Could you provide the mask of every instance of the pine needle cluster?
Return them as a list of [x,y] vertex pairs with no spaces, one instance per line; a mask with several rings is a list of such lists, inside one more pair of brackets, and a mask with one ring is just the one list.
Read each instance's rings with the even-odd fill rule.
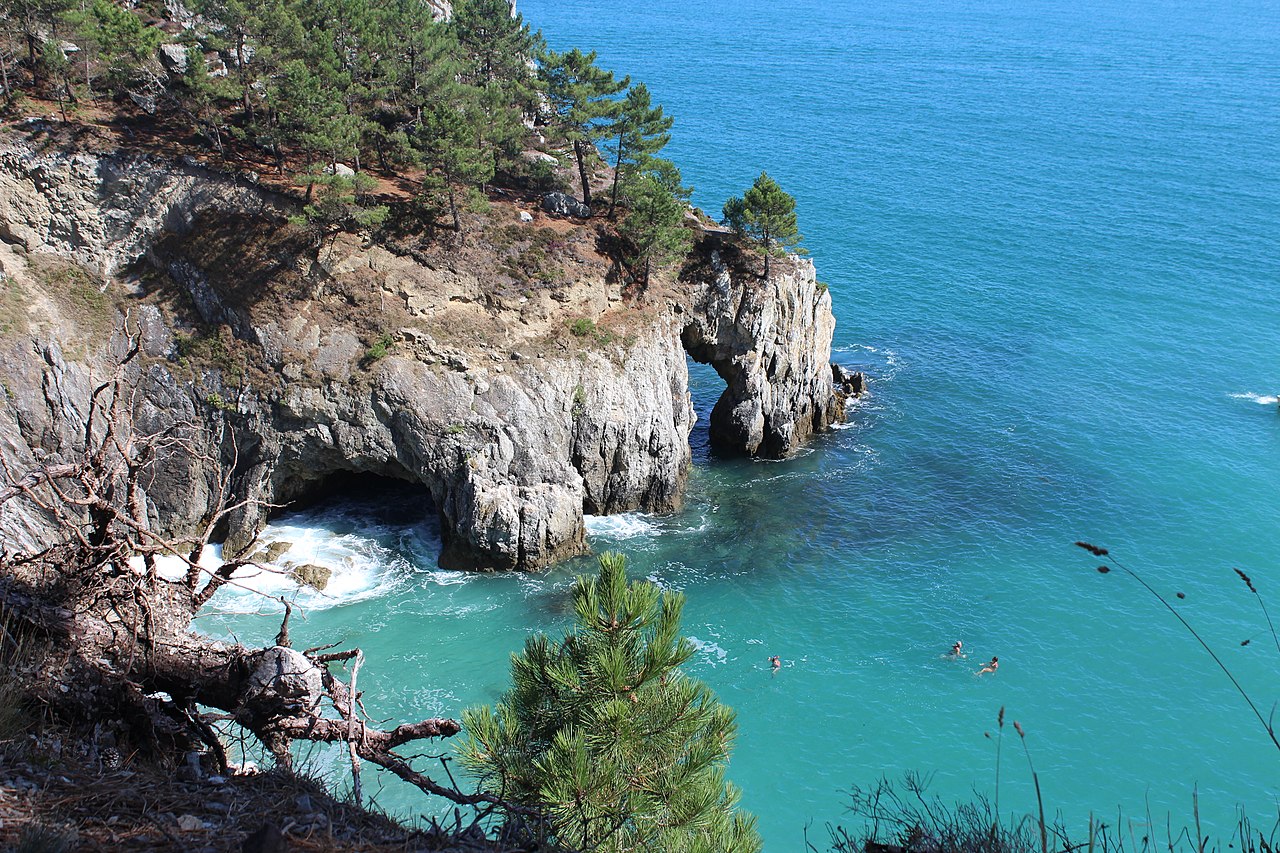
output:
[[465,765],[502,797],[539,808],[549,815],[560,844],[602,851],[644,850],[751,853],[762,848],[753,817],[738,809],[739,792],[724,776],[736,727],[734,715],[705,685],[679,671],[695,652],[691,643],[679,633],[684,597],[645,581],[628,582],[623,555],[601,555],[599,577],[580,577],[572,591],[577,626],[558,643],[536,634],[512,660],[513,687],[494,708],[483,706],[463,714],[467,738],[460,752]]

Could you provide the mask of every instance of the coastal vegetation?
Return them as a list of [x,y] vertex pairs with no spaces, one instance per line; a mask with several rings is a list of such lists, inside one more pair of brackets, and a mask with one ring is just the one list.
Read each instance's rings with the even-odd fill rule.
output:
[[547,814],[558,841],[579,850],[722,851],[752,853],[762,846],[752,818],[737,808],[738,792],[723,776],[736,729],[733,712],[718,701],[705,685],[680,671],[695,652],[691,642],[679,634],[684,597],[647,581],[628,581],[623,555],[608,552],[600,556],[598,577],[579,577],[572,591],[576,628],[558,642],[536,633],[512,659],[512,688],[495,707],[483,706],[464,713],[463,761],[486,787]]
[[769,277],[771,256],[796,248],[803,238],[798,230],[794,197],[787,193],[766,172],[762,172],[742,197],[732,197],[724,204],[722,222],[740,236],[749,236],[757,240],[764,255],[764,276]]

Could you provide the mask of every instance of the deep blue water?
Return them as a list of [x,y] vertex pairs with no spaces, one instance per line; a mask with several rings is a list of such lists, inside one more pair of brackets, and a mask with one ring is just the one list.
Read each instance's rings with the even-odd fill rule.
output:
[[[693,670],[737,710],[741,732],[730,770],[772,851],[801,850],[805,822],[841,821],[847,788],[910,769],[934,774],[933,790],[948,799],[993,790],[995,716],[1001,706],[1023,725],[1047,803],[1082,835],[1089,815],[1190,823],[1194,787],[1206,825],[1228,832],[1237,805],[1274,818],[1280,793],[1280,755],[1227,679],[1172,616],[1121,571],[1102,576],[1074,539],[1101,543],[1173,601],[1217,650],[1266,715],[1280,696],[1280,655],[1254,598],[1230,569],[1242,567],[1280,616],[1280,488],[1280,172],[1280,3],[1267,2],[917,0],[913,2],[522,0],[520,8],[555,48],[596,48],[602,65],[644,81],[677,122],[669,152],[710,212],[766,170],[797,198],[802,232],[836,304],[836,359],[869,372],[872,393],[843,428],[783,464],[710,460],[699,433],[688,510],[668,518],[623,517],[594,523],[596,546],[626,551],[636,571],[687,592],[686,630],[702,647]],[[330,545],[339,533],[368,572],[349,576],[359,594],[313,610],[298,631],[361,644],[371,658],[360,679],[382,715],[416,719],[495,699],[508,684],[507,657],[531,630],[559,631],[567,623],[566,586],[584,562],[538,577],[473,577],[433,571],[434,530],[363,504],[287,519]],[[1004,751],[1001,808],[1025,814],[1036,804],[1017,745]],[[275,633],[276,619],[229,616],[209,620],[261,641]],[[695,370],[696,404],[705,416],[720,390],[714,374]],[[939,658],[956,638],[971,652],[961,663]],[[1003,665],[995,676],[972,675],[994,653]],[[386,790],[387,806],[414,808],[399,790]],[[787,662],[776,678],[767,669],[771,653]]]

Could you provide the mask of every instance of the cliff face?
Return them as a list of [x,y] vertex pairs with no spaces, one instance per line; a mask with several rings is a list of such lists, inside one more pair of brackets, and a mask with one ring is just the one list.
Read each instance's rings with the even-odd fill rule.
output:
[[[485,238],[445,251],[410,242],[372,246],[351,235],[335,235],[315,247],[284,222],[292,204],[237,178],[147,156],[39,153],[25,141],[10,140],[0,151],[0,262],[6,275],[0,327],[0,371],[7,393],[0,415],[0,456],[14,473],[73,454],[81,443],[88,396],[124,348],[118,311],[125,310],[143,342],[143,354],[130,365],[140,429],[195,423],[193,450],[165,460],[147,494],[153,525],[176,533],[200,523],[228,470],[236,495],[254,500],[230,518],[228,546],[241,549],[265,522],[265,506],[304,498],[344,471],[390,476],[426,485],[446,534],[442,565],[485,569],[534,568],[585,551],[583,515],[678,507],[690,458],[688,436],[694,422],[684,355],[713,364],[728,386],[712,415],[712,439],[724,449],[779,458],[844,414],[828,362],[833,322],[829,297],[807,261],[792,264],[768,282],[730,268],[734,248],[706,237],[679,279],[624,299],[595,229],[542,217],[523,222],[518,206],[500,202],[485,216]],[[21,547],[47,539],[49,520],[12,502],[0,514],[0,535]],[[67,260],[94,271],[99,280],[68,272]]]

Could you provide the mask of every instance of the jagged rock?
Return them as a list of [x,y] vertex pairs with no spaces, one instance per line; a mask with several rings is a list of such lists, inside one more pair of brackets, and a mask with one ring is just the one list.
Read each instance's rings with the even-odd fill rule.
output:
[[324,167],[324,172],[327,174],[348,177],[353,177],[356,173],[354,169],[342,163],[334,163]]
[[861,395],[865,389],[865,375],[861,372],[851,371],[842,365],[832,363],[833,382],[837,393],[849,397],[855,397]]
[[[481,569],[534,569],[586,551],[583,512],[670,511],[680,505],[690,459],[688,439],[695,417],[689,397],[686,354],[713,364],[728,386],[711,414],[711,438],[722,449],[777,458],[842,416],[843,397],[833,388],[831,299],[808,261],[781,262],[767,283],[726,263],[731,247],[716,236],[700,244],[670,296],[631,316],[635,333],[604,343],[565,334],[566,318],[598,317],[611,308],[605,268],[576,267],[571,278],[505,303],[492,298],[488,270],[430,266],[345,234],[328,241],[323,254],[286,257],[288,203],[235,177],[146,156],[66,154],[10,144],[0,147],[0,253],[7,274],[21,263],[15,247],[70,259],[107,275],[143,257],[171,276],[175,298],[188,299],[206,323],[224,325],[245,345],[259,347],[253,381],[226,375],[226,365],[206,365],[193,377],[174,364],[155,315],[144,316],[147,361],[131,366],[138,393],[138,423],[150,431],[206,417],[212,399],[235,402],[236,494],[252,500],[229,517],[226,554],[243,553],[266,521],[265,504],[282,504],[312,495],[330,476],[343,472],[375,474],[425,485],[422,512],[442,518],[444,565]],[[0,375],[13,397],[0,410],[0,455],[12,470],[28,470],[45,457],[72,451],[82,442],[84,405],[115,351],[107,341],[69,340],[81,355],[69,360],[55,339],[0,342]],[[157,529],[178,534],[199,527],[211,507],[226,451],[211,435],[189,455],[167,458],[147,487],[146,504]],[[313,292],[373,292],[407,311],[387,321],[404,343],[368,360],[368,329],[346,322],[336,299],[303,298],[258,306],[256,296],[278,270]],[[15,547],[38,544],[48,532],[47,520],[11,501],[0,515],[0,535]],[[245,231],[272,242],[269,253],[240,252]],[[527,352],[499,373],[492,365],[494,353]],[[477,324],[493,330],[492,340],[455,335]],[[219,228],[226,254],[209,254]],[[66,324],[52,316],[41,328],[58,330]]]
[[333,575],[330,568],[313,564],[303,564],[290,567],[289,573],[294,580],[301,585],[307,586],[319,591],[324,591]]
[[255,553],[251,558],[253,562],[273,564],[277,562],[280,558],[292,548],[293,543],[285,541],[277,541],[269,544]]
[[591,216],[590,207],[573,197],[561,192],[552,192],[543,196],[541,204],[543,210],[554,215],[575,217],[585,219]]
[[529,223],[533,221],[533,216],[527,211],[521,211],[519,215],[520,222]]
[[187,50],[183,45],[175,44],[163,44],[159,49],[157,55],[161,64],[170,75],[180,76],[186,73],[188,68],[188,59]]

